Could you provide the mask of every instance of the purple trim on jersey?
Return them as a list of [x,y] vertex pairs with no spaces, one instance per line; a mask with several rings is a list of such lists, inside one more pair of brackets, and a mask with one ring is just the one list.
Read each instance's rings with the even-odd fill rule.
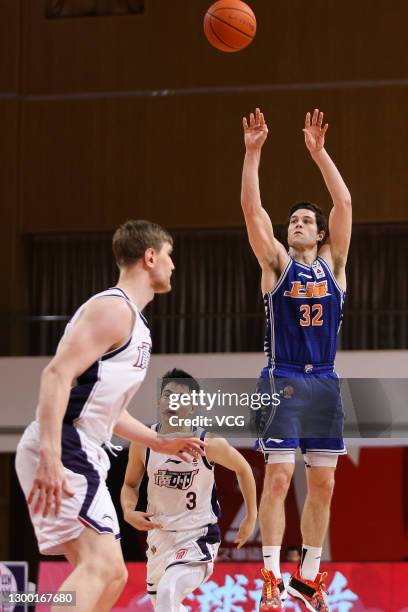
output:
[[99,525],[96,521],[87,516],[85,517],[80,514],[79,515],[80,521],[87,524],[94,529],[99,533],[112,533],[113,535],[113,531],[111,528]]
[[104,361],[109,359],[117,355],[126,349],[130,344],[132,339],[132,335],[131,335],[127,342],[123,345],[113,350],[106,353],[101,357],[101,361]]
[[145,470],[147,471],[148,464],[150,457],[150,447],[146,447],[145,454]]
[[207,544],[216,544],[221,542],[221,536],[218,524],[212,524],[207,527],[207,533],[199,538],[196,542],[203,554],[205,558],[201,561],[212,561],[212,556],[208,548]]
[[138,313],[141,319],[147,328],[150,329],[150,328],[149,324],[147,320],[142,313],[143,312],[138,311]]
[[217,496],[216,487],[215,483],[214,483],[212,491],[211,500],[211,504],[212,510],[215,516],[218,518],[220,517],[221,511]]
[[103,294],[94,296],[97,298],[112,297],[116,297],[122,299],[125,297],[121,295],[107,293],[103,293]]
[[[124,290],[118,287],[113,287],[112,289],[119,291],[123,294],[123,295],[128,301],[133,303],[133,302],[130,298],[125,292]],[[140,310],[136,307],[139,315],[147,328],[150,329],[149,326],[147,319],[144,316]]]
[[115,290],[121,292],[124,297],[129,301],[131,301],[129,297],[123,289],[116,286],[112,287],[109,289]]
[[197,563],[197,561],[190,560],[192,561],[186,560],[188,561],[177,561],[170,564],[166,566],[165,571],[171,567],[178,565],[184,565],[193,563]]
[[[195,541],[199,547],[204,557],[198,561],[201,562],[207,562],[212,561],[212,556],[208,548],[207,544],[217,544],[221,542],[221,537],[220,530],[218,524],[211,524],[207,526],[207,533]],[[176,561],[166,566],[166,570],[172,567],[177,565],[197,563],[197,560],[184,560]]]
[[198,540],[202,540],[209,544],[213,544],[220,543],[221,539],[221,535],[220,531],[219,526],[216,522],[215,524],[209,524],[207,527],[207,533]]
[[[136,305],[124,291],[119,287],[110,287],[116,291],[120,291],[123,295],[124,298],[129,302],[130,302],[136,307],[137,313],[140,317],[145,325],[146,325],[147,329],[150,329],[149,324],[147,321],[146,317],[142,314]],[[119,295],[115,297],[121,297]]]
[[64,423],[71,424],[80,416],[82,411],[90,397],[99,379],[98,375],[99,371],[99,362],[96,361],[78,377],[76,385],[71,390],[66,411],[64,418]]
[[100,484],[100,477],[97,471],[89,460],[86,453],[82,447],[79,434],[75,427],[64,422],[62,429],[62,434],[61,438],[62,448],[61,459],[64,466],[73,472],[85,476],[87,483],[87,489],[83,503],[78,516],[82,520],[101,533],[114,533],[111,528],[100,525],[93,519],[89,517],[87,513],[94,499]]
[[[208,460],[208,459],[205,454],[204,456],[203,454],[202,459],[203,463],[208,470],[213,471],[214,467]],[[206,433],[205,430],[203,430],[200,435],[200,440],[204,441]]]

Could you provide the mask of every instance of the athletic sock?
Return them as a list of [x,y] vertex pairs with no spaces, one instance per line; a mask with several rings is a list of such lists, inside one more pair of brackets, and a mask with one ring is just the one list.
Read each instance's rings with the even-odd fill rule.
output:
[[264,563],[265,568],[273,572],[275,578],[281,577],[280,564],[280,556],[281,546],[263,546],[262,548]]
[[322,548],[315,547],[304,545],[302,547],[301,573],[301,577],[307,580],[314,581],[316,578],[319,571],[321,556],[322,552]]

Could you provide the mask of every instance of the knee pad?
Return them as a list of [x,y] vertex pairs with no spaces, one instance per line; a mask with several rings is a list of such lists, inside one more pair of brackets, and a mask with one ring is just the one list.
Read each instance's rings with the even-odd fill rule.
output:
[[273,464],[284,463],[295,464],[295,451],[272,451],[265,454],[265,464]]
[[314,452],[307,452],[303,455],[306,467],[323,467],[336,468],[338,460],[338,454],[334,453]]

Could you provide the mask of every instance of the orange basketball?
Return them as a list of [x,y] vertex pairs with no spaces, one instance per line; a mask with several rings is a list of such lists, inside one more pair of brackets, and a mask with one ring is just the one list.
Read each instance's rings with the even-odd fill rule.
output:
[[254,13],[248,5],[240,0],[219,0],[208,8],[204,18],[204,31],[207,38],[211,45],[222,51],[229,52],[236,52],[248,46],[252,41],[256,32],[256,18]]

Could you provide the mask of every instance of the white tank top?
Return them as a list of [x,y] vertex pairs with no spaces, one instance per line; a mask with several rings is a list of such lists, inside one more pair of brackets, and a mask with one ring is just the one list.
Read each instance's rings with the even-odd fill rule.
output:
[[[205,456],[191,463],[182,460],[177,457],[161,454],[147,448],[145,458],[145,467],[148,479],[147,488],[147,512],[155,514],[153,520],[160,522],[164,530],[171,531],[193,530],[211,524],[217,523],[220,511],[216,493],[214,477],[214,469]],[[205,431],[197,431],[190,434],[204,439]],[[158,425],[151,427],[156,430]]]
[[151,340],[150,331],[146,321],[135,305],[120,288],[112,288],[97,294],[92,297],[78,309],[66,327],[63,338],[69,334],[85,307],[91,300],[109,296],[126,300],[135,315],[135,320],[131,336],[124,345],[103,355],[78,377],[76,384],[72,387],[63,423],[71,424],[86,434],[88,438],[99,444],[108,443],[112,435],[113,429],[120,415],[140,386],[145,377],[151,353]]

